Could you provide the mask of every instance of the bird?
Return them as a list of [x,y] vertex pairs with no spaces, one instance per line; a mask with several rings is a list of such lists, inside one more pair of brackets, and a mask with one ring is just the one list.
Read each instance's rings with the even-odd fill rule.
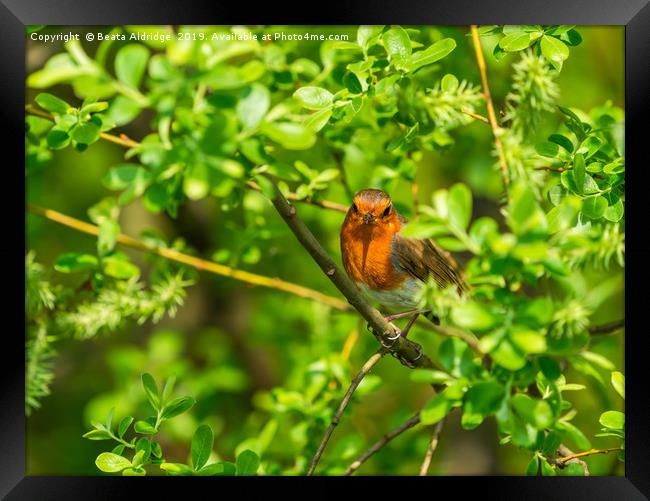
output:
[[407,238],[400,233],[408,221],[395,208],[389,194],[382,190],[370,188],[356,193],[342,225],[340,235],[340,246],[343,265],[348,276],[364,294],[384,307],[393,309],[408,308],[408,311],[385,317],[388,322],[411,315],[411,319],[403,332],[396,328],[396,338],[400,335],[405,337],[420,313],[437,325],[441,322],[431,310],[419,310],[417,297],[420,290],[431,277],[441,289],[452,284],[461,296],[469,288],[456,262],[450,254],[442,249],[432,239]]

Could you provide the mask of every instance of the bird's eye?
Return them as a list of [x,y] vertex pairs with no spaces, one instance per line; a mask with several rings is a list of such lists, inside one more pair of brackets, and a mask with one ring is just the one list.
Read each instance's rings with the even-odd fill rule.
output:
[[354,202],[352,205],[352,208],[353,212],[357,213],[358,212],[358,208]]
[[384,210],[383,215],[383,217],[387,217],[390,213],[391,209],[391,205],[390,205]]

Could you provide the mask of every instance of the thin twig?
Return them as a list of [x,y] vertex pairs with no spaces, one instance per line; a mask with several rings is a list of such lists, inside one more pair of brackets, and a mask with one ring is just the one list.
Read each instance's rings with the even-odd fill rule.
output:
[[419,412],[390,432],[386,434],[378,441],[366,451],[363,453],[345,470],[344,475],[348,476],[355,472],[363,463],[387,444],[393,439],[402,433],[418,424],[420,421],[420,414]]
[[334,149],[332,154],[337,164],[338,169],[340,173],[341,179],[341,183],[343,186],[349,199],[352,200],[355,194],[348,182],[347,176],[343,162],[343,158],[339,150]]
[[600,449],[591,449],[587,451],[576,453],[569,454],[556,461],[557,464],[562,467],[562,466],[571,461],[583,457],[595,454],[607,454],[607,453],[620,451],[623,449],[617,446],[616,448]]
[[481,77],[483,92],[486,103],[488,118],[493,133],[495,144],[499,159],[504,187],[504,191],[508,192],[509,181],[506,161],[499,135],[499,126],[497,122],[487,76],[487,69],[480,41],[478,30],[476,25],[470,25],[473,43],[475,50],[475,54]]
[[483,116],[470,111],[463,108],[460,108],[460,112],[465,114],[484,123],[489,125],[490,123],[491,122],[487,118]]
[[589,331],[591,335],[600,336],[611,334],[617,331],[625,326],[625,318],[606,324],[595,326],[590,327]]
[[349,403],[354,392],[363,379],[370,371],[374,366],[387,352],[386,348],[381,348],[369,358],[352,380],[350,385],[322,439],[316,452],[311,461],[307,474],[309,476],[313,475],[316,467],[327,445],[330,438],[342,415]]
[[[341,204],[327,200],[318,200],[299,198],[296,193],[290,192],[287,196],[288,200],[297,202],[304,203],[316,206],[326,209],[334,210],[339,212],[346,213],[348,209],[348,207],[342,204]],[[248,181],[246,184],[249,188],[259,192],[261,192],[261,189],[259,185],[253,181]]]
[[424,459],[420,469],[419,476],[427,476],[431,461],[434,453],[438,445],[439,439],[444,423],[444,417],[436,425],[433,432],[432,437]]
[[271,176],[267,176],[275,186],[276,195],[272,202],[277,211],[302,245],[316,262],[325,274],[368,323],[373,332],[383,346],[387,348],[404,365],[410,368],[433,368],[434,364],[429,357],[422,353],[422,349],[419,344],[401,336],[397,336],[393,327],[388,323],[377,309],[371,306],[362,293],[334,262],[305,224],[297,215],[297,211],[295,206],[290,205],[277,186]]
[[[124,234],[118,234],[116,241],[123,245],[144,252],[157,255],[170,260],[194,267],[198,270],[206,271],[214,274],[228,277],[255,285],[279,290],[326,304],[338,310],[345,311],[351,311],[349,305],[339,299],[309,288],[279,279],[264,276],[240,270],[192,256],[167,248],[147,246],[144,242]],[[88,234],[97,236],[99,232],[98,227],[53,210],[40,207],[29,203],[27,207],[28,212],[35,214],[62,225]]]
[[[582,467],[584,472],[584,476],[591,476],[586,462],[576,457],[573,457],[565,462],[560,468],[564,467],[565,464],[569,463],[573,463],[578,464]],[[560,444],[557,453],[564,458],[576,455],[572,451],[567,447],[563,444]],[[554,460],[557,465],[559,460]]]

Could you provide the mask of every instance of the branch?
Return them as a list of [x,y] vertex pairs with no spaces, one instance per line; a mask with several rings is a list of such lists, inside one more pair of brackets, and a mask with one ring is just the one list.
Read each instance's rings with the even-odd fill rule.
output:
[[393,328],[384,318],[379,311],[370,305],[361,292],[346,275],[338,267],[301,219],[297,215],[296,206],[291,206],[282,194],[271,177],[267,176],[274,185],[276,194],[272,202],[277,211],[302,245],[332,282],[368,323],[374,334],[383,346],[404,365],[410,368],[434,368],[433,363],[430,358],[422,353],[420,345],[402,336],[395,337],[395,332]]
[[[339,212],[346,213],[348,209],[348,207],[342,204],[326,200],[300,199],[294,192],[290,192],[287,197],[288,200],[297,202],[304,203],[316,206],[326,209],[334,210]],[[261,192],[261,188],[256,183],[252,181],[248,181],[245,185],[249,188],[256,191]]]
[[338,425],[340,418],[348,405],[354,392],[363,379],[370,371],[374,366],[387,352],[386,348],[381,348],[368,359],[361,369],[353,379],[334,416],[324,435],[316,452],[310,464],[307,474],[309,476],[313,475],[315,469],[336,426]]
[[470,111],[460,107],[459,111],[473,118],[483,122],[489,126],[490,122],[487,118],[483,116]]
[[479,33],[476,24],[470,26],[476,58],[481,77],[484,97],[486,102],[486,106],[488,114],[488,119],[492,130],[501,168],[501,172],[505,191],[508,192],[509,181],[505,157],[499,136],[499,127],[497,122],[488,82],[486,65],[481,46]]
[[[617,446],[616,448],[600,449],[590,449],[590,450],[578,453],[573,453],[565,455],[560,459],[555,462],[562,468],[565,464],[578,458],[587,456],[595,454],[607,454],[607,453],[620,451],[623,449]],[[570,451],[564,451],[567,452],[572,452]]]
[[363,453],[345,470],[344,475],[348,476],[355,472],[363,463],[397,436],[416,425],[420,422],[420,414],[418,412],[404,423],[385,435],[364,453]]
[[590,334],[596,336],[602,336],[606,335],[611,334],[625,326],[625,319],[621,319],[610,323],[597,326],[593,326],[589,328]]
[[428,449],[420,469],[419,476],[427,476],[429,467],[434,453],[437,447],[444,422],[444,417],[436,425],[433,432],[432,438],[429,445]]
[[587,465],[584,461],[579,459],[576,457],[570,457],[575,455],[570,449],[561,443],[557,451],[559,455],[563,456],[563,459],[569,457],[562,465],[558,465],[560,460],[554,460],[555,463],[562,468],[563,468],[565,464],[570,462],[578,464],[582,467],[584,472],[584,476],[591,476]]
[[[314,300],[328,305],[340,311],[350,311],[350,307],[345,302],[309,288],[276,278],[272,278],[240,270],[192,256],[170,249],[149,247],[144,242],[124,234],[119,234],[116,241],[125,246],[144,252],[157,255],[161,257],[193,267],[198,270],[205,271],[218,275],[225,276],[251,284],[283,291],[308,299]],[[53,210],[27,203],[27,211],[57,223],[87,234],[98,236],[99,230],[97,226],[79,220]]]

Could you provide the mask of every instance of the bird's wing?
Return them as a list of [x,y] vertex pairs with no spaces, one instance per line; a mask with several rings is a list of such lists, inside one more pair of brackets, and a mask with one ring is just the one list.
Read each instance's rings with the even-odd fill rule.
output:
[[449,253],[440,248],[431,239],[418,239],[406,238],[396,234],[392,241],[392,254],[396,264],[412,276],[424,282],[431,276],[439,286],[444,287],[450,284],[456,285],[459,293],[468,289],[467,285],[461,275],[456,263]]

